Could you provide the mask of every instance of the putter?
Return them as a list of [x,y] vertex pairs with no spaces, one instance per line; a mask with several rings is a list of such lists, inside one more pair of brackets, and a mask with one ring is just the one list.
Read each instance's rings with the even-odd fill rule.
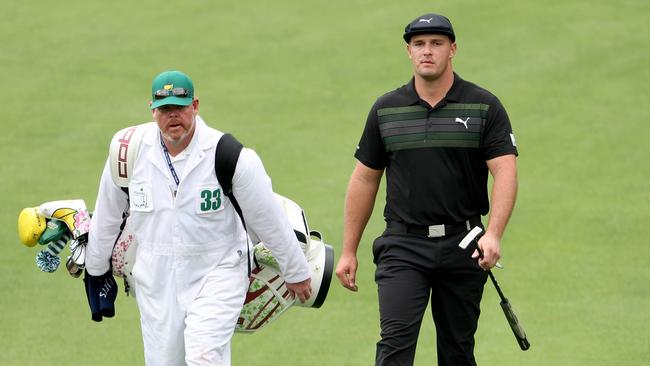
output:
[[[487,271],[489,276],[497,291],[500,298],[500,304],[507,320],[520,347],[522,351],[526,351],[531,347],[524,330],[517,317],[509,301],[503,293],[490,269]],[[478,251],[480,257],[484,256],[483,255],[478,245],[478,240],[484,231],[478,226],[472,229],[459,243],[459,247],[464,250],[472,244],[474,248]],[[497,262],[497,268],[502,268]]]

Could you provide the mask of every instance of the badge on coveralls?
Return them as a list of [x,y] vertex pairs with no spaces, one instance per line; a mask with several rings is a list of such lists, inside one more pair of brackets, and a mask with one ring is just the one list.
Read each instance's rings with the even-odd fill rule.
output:
[[145,183],[135,183],[131,182],[129,186],[129,194],[130,208],[132,211],[145,212],[149,212],[153,210],[152,189],[151,184]]
[[197,200],[197,205],[196,210],[197,214],[206,214],[214,212],[219,211],[223,208],[223,197],[222,192],[220,187],[216,186],[212,186],[210,187],[204,187],[199,190]]

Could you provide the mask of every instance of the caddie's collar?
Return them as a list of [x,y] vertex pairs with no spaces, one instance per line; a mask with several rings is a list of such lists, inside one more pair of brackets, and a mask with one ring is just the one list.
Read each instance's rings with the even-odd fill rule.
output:
[[201,117],[197,114],[195,121],[195,135],[197,135],[197,144],[200,150],[206,150],[210,148],[215,144],[214,140],[210,138],[209,129],[207,125]]

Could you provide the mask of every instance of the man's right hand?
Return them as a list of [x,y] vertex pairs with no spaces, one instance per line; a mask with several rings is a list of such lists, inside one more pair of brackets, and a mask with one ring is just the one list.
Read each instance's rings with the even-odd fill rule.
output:
[[358,288],[355,282],[356,278],[356,273],[358,265],[358,261],[356,255],[342,255],[339,259],[336,269],[336,274],[342,286],[354,292],[358,291]]
[[301,303],[305,303],[312,295],[311,290],[311,277],[303,281],[295,283],[286,283],[286,286],[289,291],[291,298],[297,298]]

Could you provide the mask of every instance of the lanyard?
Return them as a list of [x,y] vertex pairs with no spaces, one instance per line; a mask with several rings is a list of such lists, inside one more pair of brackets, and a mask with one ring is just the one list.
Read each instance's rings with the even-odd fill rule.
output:
[[170,171],[176,184],[176,187],[178,187],[180,181],[174,168],[170,158],[168,150],[164,143],[163,138],[161,133],[160,136],[160,140],[164,155],[168,165]]

